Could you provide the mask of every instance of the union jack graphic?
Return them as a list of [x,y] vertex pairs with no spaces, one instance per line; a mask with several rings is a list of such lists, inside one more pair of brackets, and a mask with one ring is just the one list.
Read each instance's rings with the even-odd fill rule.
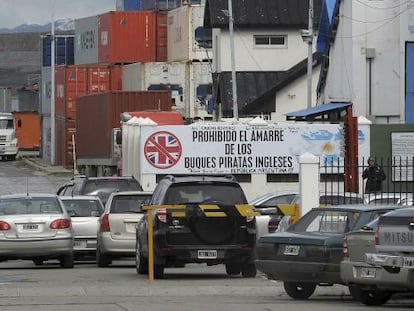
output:
[[146,141],[144,147],[144,151],[147,161],[153,166],[157,168],[164,169],[169,168],[175,165],[181,157],[182,151],[181,143],[175,135],[169,132],[164,131],[160,131],[152,134]]

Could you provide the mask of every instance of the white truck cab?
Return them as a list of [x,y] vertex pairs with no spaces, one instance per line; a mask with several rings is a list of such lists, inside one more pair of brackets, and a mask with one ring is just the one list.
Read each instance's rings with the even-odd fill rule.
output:
[[2,160],[15,160],[18,152],[18,141],[16,136],[16,132],[14,120],[12,113],[1,112],[0,115],[0,156]]

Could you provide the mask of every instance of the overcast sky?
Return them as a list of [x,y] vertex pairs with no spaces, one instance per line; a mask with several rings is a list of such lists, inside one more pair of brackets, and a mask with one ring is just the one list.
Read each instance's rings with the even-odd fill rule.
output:
[[69,18],[73,19],[91,16],[116,9],[116,0],[0,0],[0,28],[13,28],[22,24],[38,24],[42,25],[50,22],[52,18],[52,13],[53,11],[55,20],[60,19]]

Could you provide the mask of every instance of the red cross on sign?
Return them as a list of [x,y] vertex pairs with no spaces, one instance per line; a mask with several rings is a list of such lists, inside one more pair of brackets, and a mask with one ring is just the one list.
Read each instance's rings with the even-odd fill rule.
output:
[[166,169],[171,167],[175,165],[179,160],[182,154],[182,147],[180,142],[177,137],[173,134],[169,132],[165,131],[160,131],[152,134],[146,141],[144,145],[144,153],[147,160],[150,165],[156,168],[162,169]]

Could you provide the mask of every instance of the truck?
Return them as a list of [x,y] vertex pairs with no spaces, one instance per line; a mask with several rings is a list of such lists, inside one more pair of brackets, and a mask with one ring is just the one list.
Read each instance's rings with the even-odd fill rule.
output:
[[74,166],[80,174],[92,177],[111,176],[117,174],[118,166],[121,156],[120,152],[121,148],[116,139],[121,129],[121,114],[130,111],[171,111],[171,95],[170,91],[113,91],[101,93],[93,94],[82,96],[76,98],[76,114],[75,137],[73,146],[73,150],[67,151],[74,154]]
[[380,217],[374,235],[375,249],[368,248],[365,257],[365,262],[369,265],[360,270],[355,269],[353,273],[364,273],[364,277],[359,280],[357,296],[361,302],[367,305],[381,305],[387,302],[394,293],[414,293],[414,207],[407,207],[397,209]]
[[2,112],[0,114],[0,158],[3,160],[15,160],[18,153],[18,140],[16,134],[16,128],[13,115],[12,113]]

